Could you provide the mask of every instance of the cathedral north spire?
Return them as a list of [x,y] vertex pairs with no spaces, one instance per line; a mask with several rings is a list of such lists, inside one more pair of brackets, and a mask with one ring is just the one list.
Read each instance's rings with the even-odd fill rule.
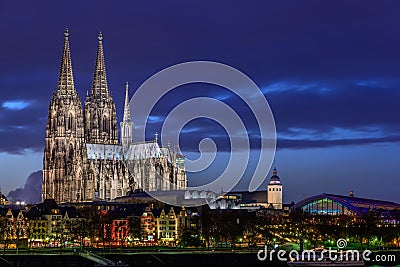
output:
[[107,81],[105,64],[103,46],[103,36],[101,32],[98,35],[98,46],[92,86],[91,94],[86,97],[84,109],[85,117],[84,115],[85,123],[85,132],[86,140],[90,143],[118,144],[118,131],[115,104],[109,92]]
[[72,65],[70,52],[69,39],[69,32],[68,28],[66,28],[64,34],[65,38],[61,64],[59,77],[58,82],[57,90],[57,94],[62,95],[76,95],[76,91],[75,91],[73,75],[72,69]]
[[105,64],[103,46],[103,36],[101,32],[98,35],[98,45],[94,75],[91,93],[93,97],[97,98],[101,98],[106,97],[109,95],[108,85],[107,81]]

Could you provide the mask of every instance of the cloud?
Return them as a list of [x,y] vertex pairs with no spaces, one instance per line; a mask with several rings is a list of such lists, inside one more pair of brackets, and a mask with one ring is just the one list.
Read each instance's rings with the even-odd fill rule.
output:
[[[13,25],[4,29],[4,41],[0,43],[0,50],[8,52],[0,56],[3,63],[0,67],[0,87],[10,90],[0,90],[0,103],[6,111],[24,110],[29,107],[29,113],[19,112],[0,113],[0,151],[19,153],[25,149],[42,150],[44,142],[45,121],[36,119],[46,117],[51,93],[56,87],[63,41],[63,31],[67,20],[71,35],[70,41],[75,82],[78,92],[82,97],[90,87],[96,48],[96,35],[100,26],[105,35],[104,44],[109,86],[117,107],[118,120],[122,119],[124,98],[124,84],[128,77],[131,87],[131,94],[146,79],[159,70],[177,63],[193,60],[211,60],[225,63],[239,69],[248,75],[263,89],[276,117],[278,133],[286,133],[289,128],[318,129],[328,134],[331,128],[349,129],[360,126],[382,126],[385,134],[397,131],[399,94],[394,92],[399,88],[398,70],[400,66],[400,37],[397,33],[400,18],[396,12],[400,4],[394,2],[389,5],[365,4],[361,13],[359,7],[360,2],[339,4],[335,1],[320,3],[296,4],[290,7],[284,3],[259,3],[255,5],[226,5],[225,1],[191,6],[183,6],[174,1],[163,5],[157,10],[144,3],[137,9],[119,9],[105,2],[95,7],[82,3],[77,10],[75,3],[69,5],[64,13],[52,12],[58,8],[50,1],[44,3],[25,6],[16,3],[4,4],[0,21],[4,25]],[[225,102],[231,102],[236,109],[245,110],[235,98],[215,88],[208,90],[197,84],[179,95],[173,95],[173,102],[185,99],[189,94],[211,95]],[[167,108],[162,108],[161,112],[150,119],[150,126],[156,128],[165,116]],[[110,14],[111,21],[99,22],[91,19],[104,9]],[[40,35],[23,26],[28,24],[43,30]],[[34,106],[28,106],[25,99],[32,99],[36,102]],[[249,132],[255,128],[254,122],[247,122]],[[154,133],[160,129],[150,129],[149,137],[154,138]],[[207,12],[207,16],[192,16]],[[73,11],[74,17],[67,16]],[[160,28],[159,20],[164,22]],[[239,15],[242,19],[234,20]]]
[[[302,91],[314,89],[319,86],[318,85],[311,83],[312,84],[303,83],[299,83],[287,81],[280,81],[268,85],[262,88],[263,93],[267,94],[270,93],[275,92],[294,91],[292,90],[298,91]],[[326,90],[323,86],[320,90]]]
[[3,108],[6,109],[14,111],[17,111],[22,110],[26,108],[32,104],[28,101],[24,100],[7,100],[9,101],[4,101],[2,105]]
[[305,139],[301,140],[291,139],[278,139],[277,144],[278,149],[296,149],[319,148],[340,146],[349,146],[371,144],[376,144],[391,143],[400,142],[400,135],[395,136],[391,136],[378,138],[359,138],[347,139],[325,140],[313,140]]
[[293,127],[279,133],[280,140],[281,139],[306,140],[315,140],[313,141],[322,140],[332,141],[339,140],[355,140],[361,138],[380,138],[385,137],[390,133],[387,133],[378,127],[363,127],[359,128],[349,129],[334,127],[330,129],[326,130],[301,128],[297,128]]
[[[398,104],[400,100],[400,94],[397,89],[400,85],[400,81],[380,79],[379,82],[370,83],[369,87],[357,84],[357,80],[331,81],[311,81],[305,86],[303,82],[285,81],[277,82],[275,84],[290,85],[291,90],[278,90],[264,94],[268,100],[274,115],[278,134],[278,148],[291,148],[295,149],[302,148],[344,146],[380,143],[399,142],[398,133],[400,129],[397,116],[400,111]],[[229,142],[227,142],[227,135],[223,128],[210,120],[196,119],[187,124],[181,132],[182,136],[180,147],[184,150],[193,152],[197,151],[199,141],[204,138],[212,138],[216,143],[220,144],[219,148],[223,151],[229,151]],[[232,96],[224,100],[243,119],[253,149],[259,149],[259,126],[251,114],[251,110],[238,97]],[[163,99],[164,103],[156,113],[159,118],[164,118],[176,104],[172,97],[170,102]],[[200,90],[211,96],[221,94],[222,90],[217,88],[210,92],[204,85]],[[150,125],[148,133],[160,132],[161,123]],[[229,124],[229,118],[222,122],[222,124]],[[194,91],[185,86],[185,91]],[[174,135],[174,132],[166,132],[167,135]],[[187,99],[178,99],[180,103]],[[326,93],[324,88],[331,88]],[[247,138],[245,132],[242,137]],[[307,88],[299,90],[295,88]]]
[[11,201],[23,201],[26,203],[40,203],[41,201],[42,183],[42,171],[37,171],[30,174],[27,179],[24,186],[18,188],[11,191],[7,194],[7,198]]

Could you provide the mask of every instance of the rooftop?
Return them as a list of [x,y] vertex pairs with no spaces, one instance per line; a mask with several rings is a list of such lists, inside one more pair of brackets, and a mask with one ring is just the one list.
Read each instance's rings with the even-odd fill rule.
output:
[[400,210],[400,204],[394,202],[381,200],[371,199],[351,196],[347,196],[332,194],[325,193],[317,195],[305,199],[296,204],[293,208],[295,209],[303,206],[313,201],[314,201],[326,198],[339,203],[355,213],[360,214],[364,213],[370,210],[374,210],[386,212],[389,211]]

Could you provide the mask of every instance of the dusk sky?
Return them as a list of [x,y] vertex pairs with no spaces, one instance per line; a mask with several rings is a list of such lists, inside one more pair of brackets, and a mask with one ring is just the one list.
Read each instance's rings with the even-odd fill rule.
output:
[[[52,92],[56,90],[64,39],[64,29],[68,27],[75,86],[83,102],[91,86],[96,55],[98,32],[102,31],[107,74],[109,87],[117,108],[118,123],[122,119],[125,83],[129,82],[131,95],[150,76],[167,67],[187,61],[202,60],[220,62],[238,69],[247,75],[260,87],[272,110],[275,120],[278,138],[276,156],[278,173],[284,186],[284,202],[298,201],[307,196],[323,193],[348,194],[351,189],[358,196],[400,202],[400,1],[284,1],[149,1],[143,3],[128,1],[65,1],[61,6],[55,1],[0,1],[0,186],[3,193],[22,186],[30,173],[41,170],[47,114]],[[179,87],[160,101],[153,113],[147,129],[147,138],[154,139],[155,131],[159,132],[165,117],[173,107],[190,98],[201,96],[212,97],[231,105],[243,120],[249,133],[252,155],[246,175],[236,189],[245,190],[257,153],[259,131],[252,116],[248,116],[248,107],[225,88],[203,84],[193,84]],[[215,140],[221,152],[215,167],[198,174],[188,174],[188,185],[200,184],[222,169],[230,146],[225,131],[218,124],[206,119],[198,119],[185,126],[179,146],[188,158],[197,158],[199,140],[209,137]],[[264,173],[268,179],[272,173]],[[260,189],[266,187],[267,180]]]

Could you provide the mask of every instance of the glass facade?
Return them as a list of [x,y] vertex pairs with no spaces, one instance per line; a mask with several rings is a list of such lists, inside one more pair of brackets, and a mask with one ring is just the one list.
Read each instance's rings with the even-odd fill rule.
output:
[[328,215],[354,215],[354,213],[340,203],[327,198],[323,198],[319,199],[316,199],[309,202],[303,205],[302,208],[303,211],[311,214]]

